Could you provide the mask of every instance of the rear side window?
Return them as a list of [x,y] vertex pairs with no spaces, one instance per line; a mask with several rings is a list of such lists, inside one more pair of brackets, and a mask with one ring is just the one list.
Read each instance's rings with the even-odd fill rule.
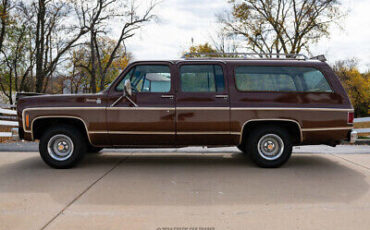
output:
[[180,74],[181,88],[182,92],[223,92],[225,88],[224,77],[223,72],[221,66],[217,65],[184,65],[180,67]]
[[283,67],[249,66],[240,66],[235,68],[235,80],[237,89],[241,91],[255,91],[290,92],[332,92],[331,88],[323,74],[318,70],[314,68],[304,67]]

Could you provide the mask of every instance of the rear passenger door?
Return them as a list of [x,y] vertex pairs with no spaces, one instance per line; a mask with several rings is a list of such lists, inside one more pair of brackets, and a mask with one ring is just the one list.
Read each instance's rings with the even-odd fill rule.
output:
[[222,145],[229,144],[231,140],[230,135],[229,97],[227,83],[225,76],[226,70],[224,63],[212,62],[208,63],[202,62],[191,62],[187,63],[178,63],[177,91],[176,96],[176,144],[181,145]]

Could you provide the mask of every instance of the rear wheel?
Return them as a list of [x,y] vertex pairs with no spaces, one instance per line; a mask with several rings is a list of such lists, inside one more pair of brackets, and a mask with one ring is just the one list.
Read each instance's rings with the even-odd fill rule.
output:
[[248,138],[246,148],[249,153],[251,158],[258,166],[267,168],[271,168],[278,167],[282,165],[290,158],[292,151],[292,139],[290,135],[286,129],[280,127],[274,126],[269,127],[265,126],[256,129],[252,131]]
[[247,150],[245,144],[241,144],[237,146],[236,146],[243,154],[247,154]]
[[76,128],[72,126],[65,125],[61,126],[57,126],[49,128],[42,136],[40,139],[39,148],[40,154],[45,163],[54,168],[70,168],[76,165],[83,157],[86,151],[86,144],[85,139],[81,132]]

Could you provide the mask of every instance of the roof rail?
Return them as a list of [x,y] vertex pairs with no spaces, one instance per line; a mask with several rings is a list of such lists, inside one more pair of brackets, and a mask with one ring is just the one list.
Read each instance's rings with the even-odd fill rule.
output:
[[319,55],[317,56],[311,57],[310,60],[318,60],[322,62],[326,62],[327,60],[325,56],[326,55]]
[[236,59],[283,59],[302,60],[306,60],[309,58],[305,55],[301,54],[294,54],[274,53],[185,53],[182,57],[182,58],[187,59]]

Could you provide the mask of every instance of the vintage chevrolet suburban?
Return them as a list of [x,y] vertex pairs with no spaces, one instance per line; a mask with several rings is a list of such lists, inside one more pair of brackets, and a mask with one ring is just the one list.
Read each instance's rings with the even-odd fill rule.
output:
[[252,59],[244,58],[208,58],[200,57],[169,61],[139,61],[130,64],[107,89],[97,94],[73,95],[48,95],[24,97],[18,100],[17,109],[19,120],[19,137],[28,141],[39,140],[39,150],[42,158],[49,166],[57,168],[70,168],[81,160],[86,152],[97,152],[103,148],[124,147],[173,147],[196,146],[236,146],[260,167],[278,167],[289,159],[293,146],[309,144],[325,144],[334,146],[342,141],[354,141],[357,137],[356,131],[352,131],[354,112],[349,99],[339,80],[325,61],[296,58]]

